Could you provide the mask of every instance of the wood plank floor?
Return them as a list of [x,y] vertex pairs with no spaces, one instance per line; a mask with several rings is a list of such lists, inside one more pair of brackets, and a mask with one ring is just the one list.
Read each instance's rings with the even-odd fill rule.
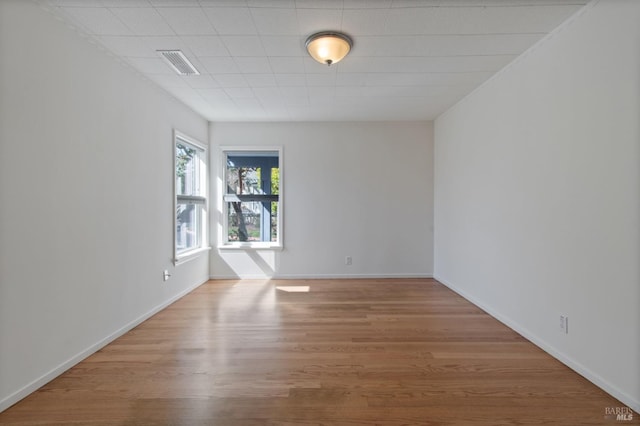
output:
[[631,423],[606,418],[605,407],[622,407],[622,404],[438,282],[429,279],[395,280],[210,281],[1,414],[1,425],[239,425],[245,426],[346,425],[562,425],[639,424],[637,413]]

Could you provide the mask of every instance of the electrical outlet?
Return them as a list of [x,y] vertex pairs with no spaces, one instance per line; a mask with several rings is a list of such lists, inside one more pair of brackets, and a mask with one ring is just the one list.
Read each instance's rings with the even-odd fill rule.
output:
[[350,256],[346,256],[345,259],[345,265],[352,265],[352,257]]
[[569,330],[568,329],[569,325],[568,318],[569,320],[568,316],[562,315],[560,315],[560,328],[562,332],[563,330],[565,334],[568,334]]
[[168,270],[164,270],[163,273],[163,280],[166,281],[170,278],[171,275],[170,275]]

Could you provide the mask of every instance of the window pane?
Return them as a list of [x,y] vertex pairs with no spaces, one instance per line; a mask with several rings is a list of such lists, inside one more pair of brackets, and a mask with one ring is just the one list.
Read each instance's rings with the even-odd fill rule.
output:
[[197,150],[187,145],[177,142],[176,145],[176,191],[178,195],[201,195],[199,192],[199,158]]
[[263,194],[264,192],[261,187],[262,186],[261,182],[260,169],[259,167],[234,167],[230,165],[227,170],[227,193],[240,195],[245,194]]
[[[279,202],[231,202],[227,203],[228,221],[228,241],[232,242],[255,241],[266,241],[277,242],[278,206]],[[263,216],[265,205],[270,213],[270,219]],[[263,226],[269,227],[263,232]]]
[[179,203],[176,210],[177,219],[176,240],[176,246],[177,252],[181,252],[193,249],[200,246],[200,231],[199,226],[201,219],[202,205]]
[[279,195],[279,192],[280,179],[279,172],[279,168],[275,167],[271,169],[271,194]]
[[228,241],[261,241],[261,223],[262,203],[256,202],[232,202],[228,204]]
[[278,220],[278,211],[279,203],[277,202],[271,202],[271,228],[270,232],[271,242],[277,242],[278,240],[277,230]]

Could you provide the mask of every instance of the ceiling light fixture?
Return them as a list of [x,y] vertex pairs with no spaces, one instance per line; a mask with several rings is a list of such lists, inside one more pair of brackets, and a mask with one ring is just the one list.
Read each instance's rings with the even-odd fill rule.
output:
[[352,39],[346,35],[338,32],[325,31],[311,35],[306,41],[306,47],[308,52],[316,61],[329,66],[338,62],[344,58],[350,51],[353,45]]

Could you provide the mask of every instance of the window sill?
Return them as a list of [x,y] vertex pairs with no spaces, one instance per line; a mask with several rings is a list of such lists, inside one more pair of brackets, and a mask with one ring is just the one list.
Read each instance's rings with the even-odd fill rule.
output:
[[176,257],[173,261],[175,266],[185,263],[194,259],[198,257],[205,252],[210,251],[213,247],[207,246],[208,247],[203,247],[192,250],[182,253]]
[[229,251],[238,250],[265,250],[282,251],[284,247],[280,244],[268,243],[261,243],[233,243],[221,244],[217,247],[220,251],[224,251],[231,250]]

